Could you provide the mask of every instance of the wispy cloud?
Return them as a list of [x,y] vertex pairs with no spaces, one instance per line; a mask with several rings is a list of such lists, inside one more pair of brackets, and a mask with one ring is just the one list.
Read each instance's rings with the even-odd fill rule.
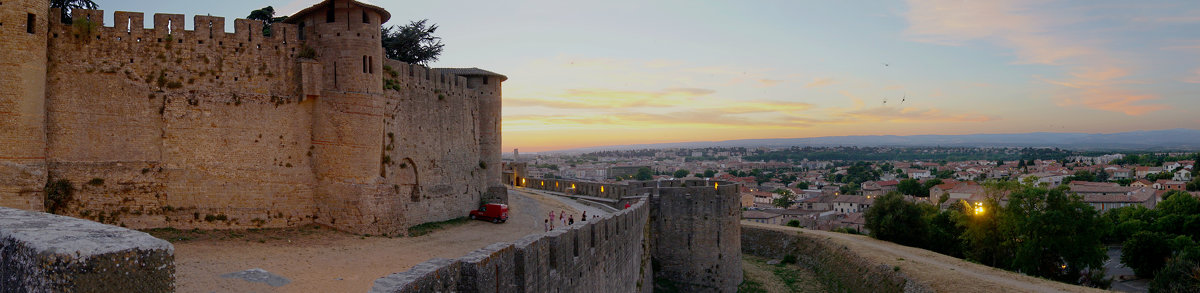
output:
[[767,79],[763,78],[765,79],[759,79],[758,81],[760,85],[766,87],[775,86],[783,82],[783,80]]
[[948,45],[960,46],[972,41],[981,40],[995,43],[1015,49],[1018,63],[1029,64],[1056,64],[1063,59],[1091,53],[1092,49],[1078,43],[1064,42],[1051,32],[1047,27],[1067,20],[1051,17],[1041,17],[1032,6],[1040,2],[1028,1],[970,1],[948,0],[908,0],[909,9],[907,16],[910,25],[905,33],[909,38],[917,41]]
[[1184,81],[1190,83],[1200,83],[1200,68],[1197,68],[1192,76],[1185,78]]
[[1122,86],[1134,82],[1124,78],[1130,75],[1129,64],[1102,47],[1106,39],[1082,39],[1076,36],[1079,32],[1064,28],[1079,23],[1080,19],[1062,11],[1051,13],[1042,7],[1046,2],[1021,0],[1009,1],[908,0],[910,9],[907,15],[910,25],[905,34],[913,40],[948,45],[964,45],[975,41],[988,43],[1011,49],[1015,54],[1015,62],[1021,64],[1043,64],[1063,67],[1069,73],[1063,78],[1033,78],[1064,87],[1052,97],[1058,106],[1078,106],[1133,115],[1141,115],[1164,109],[1165,105],[1152,103],[1159,98],[1152,94],[1138,93]]
[[997,120],[997,118],[985,115],[970,113],[947,113],[938,109],[922,109],[907,107],[876,107],[874,108],[845,112],[844,116],[853,120],[865,122],[917,122],[921,123],[938,122],[985,122]]
[[616,109],[623,108],[673,106],[693,101],[697,97],[713,94],[715,90],[696,88],[671,88],[658,91],[617,90],[605,89],[569,89],[555,97],[545,98],[505,98],[505,104],[510,107],[533,106],[567,109]]
[[1127,115],[1138,116],[1161,110],[1167,109],[1167,106],[1162,104],[1144,103],[1158,99],[1155,95],[1137,94],[1123,89],[1115,88],[1094,87],[1084,89],[1083,92],[1075,93],[1061,97],[1057,104],[1061,106],[1070,106],[1077,105],[1100,110],[1123,113]]
[[1087,69],[1081,69],[1069,74],[1073,77],[1060,81],[1042,78],[1045,82],[1066,87],[1056,95],[1056,104],[1063,107],[1080,106],[1098,110],[1122,113],[1127,115],[1138,116],[1161,110],[1167,109],[1166,105],[1152,102],[1159,99],[1156,95],[1137,93],[1120,86],[1125,84],[1138,83],[1137,81],[1123,80],[1129,74],[1126,70],[1116,67],[1099,67]]
[[817,88],[832,85],[835,83],[835,80],[831,78],[814,78],[812,82],[807,83],[804,87],[807,88]]

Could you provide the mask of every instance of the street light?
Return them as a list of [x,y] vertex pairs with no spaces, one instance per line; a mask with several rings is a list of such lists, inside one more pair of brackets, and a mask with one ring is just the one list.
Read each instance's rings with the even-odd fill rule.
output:
[[977,202],[975,203],[976,207],[974,209],[974,213],[977,215],[981,215],[985,213],[985,210],[982,202]]

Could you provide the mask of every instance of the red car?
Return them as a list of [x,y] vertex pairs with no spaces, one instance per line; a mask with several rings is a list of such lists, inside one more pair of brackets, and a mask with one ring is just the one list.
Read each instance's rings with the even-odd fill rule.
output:
[[504,204],[485,204],[478,209],[470,212],[469,219],[475,219],[489,221],[496,223],[506,222],[508,218],[508,206]]

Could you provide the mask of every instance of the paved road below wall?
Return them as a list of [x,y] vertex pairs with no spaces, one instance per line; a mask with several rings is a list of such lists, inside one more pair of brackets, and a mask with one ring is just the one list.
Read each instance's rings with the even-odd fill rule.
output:
[[[571,207],[580,212],[586,212],[590,218],[591,217],[600,215],[611,214],[608,211],[581,203],[574,199],[558,195],[558,193],[538,190],[521,188],[516,190],[523,192],[533,193],[542,195],[546,197],[551,198],[566,205]],[[581,215],[580,213],[574,213],[577,221]],[[541,214],[548,216],[549,211],[545,211]],[[561,212],[557,210],[555,212],[556,215]]]

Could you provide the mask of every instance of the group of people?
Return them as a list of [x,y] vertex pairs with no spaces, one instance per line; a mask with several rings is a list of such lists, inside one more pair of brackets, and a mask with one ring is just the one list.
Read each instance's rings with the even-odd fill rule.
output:
[[[561,222],[565,226],[573,225],[575,222],[575,218],[573,214],[567,215],[566,210],[561,210],[556,221],[555,217],[555,213],[552,211],[549,212],[548,218],[544,220],[544,227],[547,232],[555,228],[555,222]],[[587,216],[586,211],[583,211],[580,220],[583,221],[587,221]]]

